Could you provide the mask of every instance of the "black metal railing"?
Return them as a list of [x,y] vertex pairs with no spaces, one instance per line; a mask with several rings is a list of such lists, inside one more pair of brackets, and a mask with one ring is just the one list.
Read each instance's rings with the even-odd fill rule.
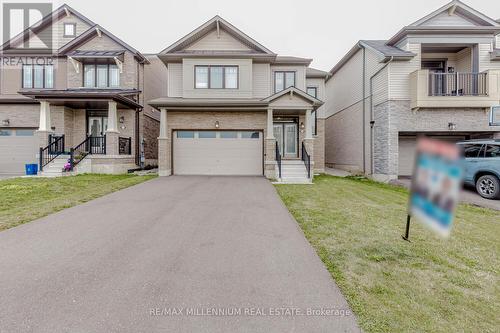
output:
[[69,161],[70,165],[70,170],[73,170],[75,166],[83,160],[87,155],[92,154],[106,154],[106,136],[99,137],[87,136],[81,143],[74,147],[70,149],[70,157]]
[[45,166],[65,151],[65,139],[64,135],[59,136],[55,136],[49,135],[48,142],[49,140],[49,144],[44,148],[40,147],[39,154],[39,170],[43,172],[43,167]]
[[311,178],[311,167],[310,156],[307,152],[304,142],[302,142],[302,160],[304,163],[307,171],[308,177],[309,178]]
[[282,174],[281,165],[281,156],[279,148],[279,145],[277,141],[276,140],[275,147],[275,156],[278,167],[278,173],[280,179]]
[[487,72],[477,73],[456,73],[429,73],[429,96],[487,96]]
[[119,154],[122,155],[131,155],[131,137],[125,138],[127,137],[119,137]]

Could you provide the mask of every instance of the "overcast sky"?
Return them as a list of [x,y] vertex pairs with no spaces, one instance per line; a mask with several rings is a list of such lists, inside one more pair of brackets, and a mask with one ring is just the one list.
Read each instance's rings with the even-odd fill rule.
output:
[[[305,57],[314,59],[311,66],[328,71],[359,39],[388,39],[404,26],[411,23],[446,4],[447,0],[373,0],[369,1],[349,0],[342,1],[332,0],[286,0],[166,0],[162,1],[88,0],[67,0],[66,3],[116,35],[143,53],[156,53],[218,14],[247,34],[277,54]],[[495,19],[500,19],[500,0],[465,0],[466,4]],[[64,2],[54,4],[58,6]]]

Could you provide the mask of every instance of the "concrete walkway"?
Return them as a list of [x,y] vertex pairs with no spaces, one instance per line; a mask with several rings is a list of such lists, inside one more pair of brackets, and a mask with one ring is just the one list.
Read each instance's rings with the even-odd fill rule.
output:
[[0,232],[0,332],[359,332],[356,322],[337,286],[268,181],[261,177],[170,177],[152,180],[12,229]]

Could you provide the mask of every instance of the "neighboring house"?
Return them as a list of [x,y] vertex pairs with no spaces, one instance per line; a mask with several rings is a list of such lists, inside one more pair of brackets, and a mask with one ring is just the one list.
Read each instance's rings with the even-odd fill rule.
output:
[[215,17],[162,51],[157,55],[167,68],[167,94],[160,98],[148,101],[150,105],[161,111],[159,143],[159,175],[166,176],[173,174],[184,175],[264,175],[269,178],[280,178],[284,181],[309,181],[314,171],[321,172],[324,168],[324,113],[321,107],[324,96],[324,81],[328,73],[308,68],[311,60],[297,57],[279,56],[245,34],[219,16]]
[[323,107],[326,113],[326,165],[373,176],[373,178],[386,181],[401,176],[410,176],[413,168],[416,139],[419,134],[454,142],[465,139],[498,137],[500,128],[489,126],[489,111],[491,106],[500,105],[500,23],[458,1],[453,1],[438,10],[402,29],[389,40],[363,40],[358,42],[332,70],[326,84],[327,98]]
[[[22,59],[15,65],[6,65],[4,60],[0,69],[0,158],[0,173],[23,173],[25,163],[39,163],[44,171],[55,174],[61,173],[62,166],[70,157],[68,153],[73,149],[74,170],[80,172],[119,173],[138,166],[141,161],[141,149],[143,145],[145,164],[157,164],[157,135],[159,127],[159,113],[143,109],[145,69],[149,63],[145,56],[103,28],[68,6],[63,5],[41,21],[4,44],[2,48],[2,58]],[[41,48],[40,38],[51,34],[52,48]],[[153,92],[147,98],[156,98]],[[39,146],[43,150],[39,156]]]

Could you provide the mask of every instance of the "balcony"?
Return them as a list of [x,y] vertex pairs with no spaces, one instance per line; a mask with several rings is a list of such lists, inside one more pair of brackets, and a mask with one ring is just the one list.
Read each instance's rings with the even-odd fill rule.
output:
[[426,108],[487,108],[500,103],[500,70],[491,70],[479,73],[430,73],[429,70],[417,70],[410,74],[410,85],[411,109]]

